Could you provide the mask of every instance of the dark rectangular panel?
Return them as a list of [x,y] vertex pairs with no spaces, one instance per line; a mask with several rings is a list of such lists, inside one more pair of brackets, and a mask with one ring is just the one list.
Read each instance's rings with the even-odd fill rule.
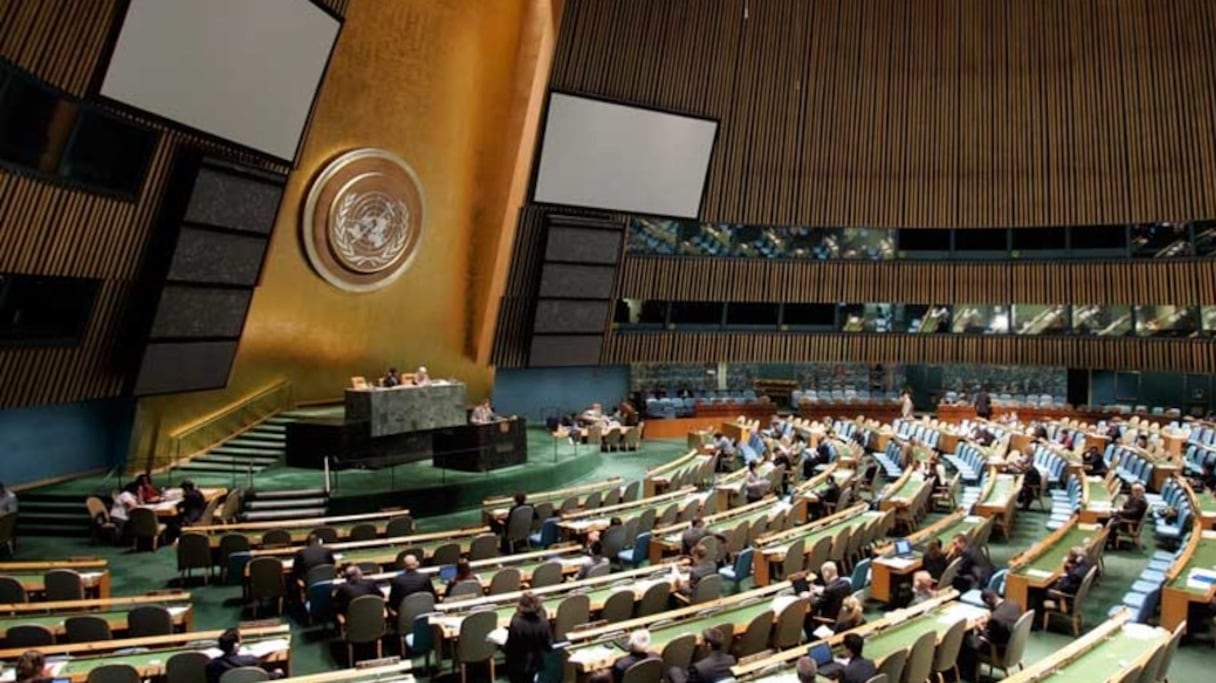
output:
[[558,366],[582,366],[598,364],[603,339],[601,335],[587,336],[534,336],[532,341],[529,365],[535,367]]
[[153,343],[146,347],[134,391],[135,395],[144,395],[212,389],[225,386],[237,347],[237,341],[220,341],[216,342],[171,343]]
[[0,274],[0,345],[14,344],[27,345],[73,345],[78,343],[87,326],[100,285],[97,280],[88,279],[17,274]]
[[238,235],[196,228],[182,228],[173,258],[168,279],[172,281],[256,286],[267,241],[265,238]]
[[542,268],[539,296],[543,298],[565,298],[610,299],[615,278],[615,267],[582,265],[546,264]]
[[538,302],[535,319],[534,332],[538,334],[545,333],[591,333],[598,334],[603,333],[611,302],[602,300],[561,300],[543,299]]
[[239,338],[252,294],[252,290],[188,287],[168,285],[163,290],[150,334],[150,338],[205,337],[216,338],[220,337]]
[[616,265],[621,242],[621,231],[558,227],[550,227],[545,255],[546,261],[562,261]]
[[216,167],[204,166],[198,174],[186,213],[186,221],[269,235],[273,227],[282,193],[282,187],[267,181],[258,180],[242,174],[230,173]]

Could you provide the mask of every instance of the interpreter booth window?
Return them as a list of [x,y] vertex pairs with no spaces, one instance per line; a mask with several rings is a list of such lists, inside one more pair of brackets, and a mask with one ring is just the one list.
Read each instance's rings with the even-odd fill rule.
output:
[[1209,336],[1216,336],[1216,306],[1203,306],[1201,309],[1201,327],[1203,332]]
[[845,304],[840,307],[841,330],[845,332],[858,333],[889,333],[895,331],[895,306],[887,303],[875,303],[871,304]]
[[1142,337],[1162,337],[1173,338],[1197,336],[1200,328],[1198,307],[1163,305],[1135,307],[1136,327],[1136,335]]
[[942,334],[949,333],[951,328],[951,307],[946,305],[907,305],[906,310],[906,318],[908,322],[907,332],[913,334]]
[[1052,336],[1067,335],[1070,331],[1070,308],[1066,305],[1050,305],[1016,304],[1012,306],[1013,315],[1011,328],[1014,334],[1033,336]]
[[836,313],[837,306],[833,304],[784,304],[782,308],[782,329],[807,332],[832,332],[836,330]]
[[660,330],[665,327],[668,307],[667,301],[629,299],[617,300],[613,322],[618,326],[634,329],[651,329]]
[[722,328],[724,309],[723,304],[718,302],[671,302],[669,322],[672,327],[678,329],[693,329],[714,330]]
[[1184,257],[1193,255],[1188,226],[1168,223],[1132,225],[1131,229],[1131,254],[1133,258],[1150,258],[1155,259]]
[[761,330],[773,331],[777,329],[780,317],[780,305],[769,303],[751,303],[731,302],[726,304],[726,323],[727,327],[738,329]]
[[823,244],[826,231],[820,228],[814,228],[803,226],[798,226],[786,229],[785,236],[787,248],[786,257],[794,259],[819,259]]
[[955,334],[983,335],[998,334],[1008,334],[1010,321],[1008,307],[976,304],[961,304],[955,307],[952,322],[951,331]]
[[680,254],[688,256],[707,256],[712,257],[729,255],[731,251],[731,231],[728,226],[720,225],[685,222],[680,224]]
[[1191,224],[1193,245],[1196,255],[1201,256],[1210,256],[1216,253],[1216,220],[1205,220],[1203,221],[1196,221]]
[[679,222],[667,219],[636,218],[632,221],[629,239],[629,252],[634,253],[665,255],[673,255],[679,252]]
[[769,259],[786,258],[790,247],[790,242],[784,234],[784,229],[773,227],[749,226],[736,226],[730,230],[733,235],[732,256],[747,258],[764,258]]
[[1046,259],[1067,258],[1067,230],[1062,227],[1028,227],[1024,228],[1012,228],[1011,233],[1012,257],[1017,258],[1023,258]]
[[1132,310],[1130,306],[1115,305],[1106,306],[1102,305],[1078,305],[1073,307],[1073,329],[1075,334],[1089,336],[1114,337],[1126,336],[1132,334],[1134,323]]
[[825,240],[825,248],[831,259],[883,261],[895,259],[895,231],[869,228],[842,228],[828,231]]

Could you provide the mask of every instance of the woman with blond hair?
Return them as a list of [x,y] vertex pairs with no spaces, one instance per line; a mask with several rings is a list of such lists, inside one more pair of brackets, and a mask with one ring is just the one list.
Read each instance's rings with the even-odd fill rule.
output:
[[863,613],[861,602],[855,596],[849,596],[844,599],[833,628],[834,633],[838,634],[858,627],[866,623]]

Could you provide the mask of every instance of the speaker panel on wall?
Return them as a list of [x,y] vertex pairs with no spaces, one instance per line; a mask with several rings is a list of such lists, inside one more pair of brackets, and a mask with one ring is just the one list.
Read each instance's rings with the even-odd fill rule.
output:
[[534,329],[534,334],[556,334],[583,333],[602,334],[606,324],[606,317],[610,310],[611,302],[599,300],[546,299],[538,301]]
[[546,263],[542,269],[539,293],[540,298],[611,299],[616,273],[615,266],[576,265]]
[[168,275],[169,281],[252,286],[257,284],[265,251],[269,243],[265,238],[192,227],[186,227],[181,230]]
[[225,341],[153,343],[146,347],[134,389],[135,395],[143,395],[216,389],[226,386],[238,341]]
[[252,293],[250,289],[213,288],[194,286],[167,285],[163,290],[153,321],[151,339],[180,338],[238,338],[241,334]]
[[603,339],[602,334],[571,336],[573,335],[551,336],[537,335],[532,338],[529,366],[534,367],[552,367],[598,365]]
[[623,231],[618,229],[610,230],[555,226],[550,226],[544,259],[548,261],[553,261],[606,264],[615,267],[618,260]]
[[185,222],[253,232],[267,236],[273,228],[283,190],[280,179],[247,169],[212,163],[201,168],[195,181],[185,216]]

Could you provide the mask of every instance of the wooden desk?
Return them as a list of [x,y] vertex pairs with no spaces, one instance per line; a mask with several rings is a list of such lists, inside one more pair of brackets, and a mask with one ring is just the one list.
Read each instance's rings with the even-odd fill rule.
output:
[[999,474],[989,476],[985,489],[975,507],[975,513],[986,518],[992,518],[997,529],[1001,530],[1003,536],[1008,540],[1015,519],[1017,499],[1023,485],[1023,475]]
[[[900,560],[888,559],[894,551],[893,546],[887,546],[878,550],[880,556],[875,558],[870,565],[871,571],[870,598],[888,605],[895,596],[897,586],[910,580],[912,575],[923,567],[923,552],[919,549],[910,557]],[[977,516],[968,516],[959,510],[907,538],[918,546],[933,538],[945,539],[943,545],[959,533],[964,534],[971,538],[977,529],[987,522],[985,518]]]
[[[871,511],[863,504],[851,507],[806,525],[802,525],[779,533],[766,535],[757,539],[753,559],[753,579],[756,586],[766,586],[772,581],[774,566],[784,563],[788,546],[795,541],[801,539],[804,543],[804,553],[809,555],[817,542],[824,538],[830,538],[847,529],[853,530],[881,518],[883,513]],[[811,568],[811,572],[817,572],[819,568]]]
[[1216,531],[1203,531],[1199,533],[1193,533],[1182,555],[1175,561],[1167,575],[1167,580],[1162,592],[1161,625],[1171,631],[1188,618],[1189,607],[1193,604],[1206,608],[1216,596],[1216,583],[1209,587],[1191,586],[1188,582],[1191,571],[1196,569],[1211,570],[1216,567]]
[[[580,510],[588,496],[597,492],[603,496],[613,489],[620,489],[623,481],[619,476],[604,481],[552,490],[527,494],[527,503],[534,506],[547,502],[554,505],[555,510],[560,510],[564,502],[571,498],[577,498]],[[512,496],[485,498],[482,504],[482,521],[487,525],[493,520],[504,521],[515,501]]]
[[643,479],[643,497],[651,497],[660,492],[665,491],[671,480],[680,470],[691,465],[696,465],[704,461],[711,461],[713,457],[700,455],[697,450],[691,450],[686,453],[666,463],[648,469]]
[[1103,523],[1113,515],[1115,497],[1112,491],[1113,474],[1105,478],[1090,475],[1084,479],[1083,499],[1079,514],[1079,522],[1085,524],[1098,524]]
[[1061,574],[1069,549],[1075,546],[1089,547],[1099,536],[1100,527],[1093,525],[1080,525],[1075,515],[1068,523],[1017,556],[1011,561],[1006,583],[1006,597],[1025,609],[1029,608],[1029,594],[1032,589],[1040,590],[1049,587]]
[[1078,638],[1055,650],[1005,679],[1009,683],[1036,683],[1043,680],[1064,683],[1076,681],[1115,681],[1135,667],[1146,664],[1154,652],[1168,643],[1171,633],[1161,628],[1130,622],[1130,612],[1124,609]]
[[311,532],[320,527],[331,527],[339,534],[339,538],[348,537],[352,527],[363,524],[373,524],[380,536],[386,535],[388,521],[410,515],[408,509],[340,516],[304,518],[258,522],[245,522],[236,524],[200,525],[183,527],[183,531],[210,535],[212,548],[218,548],[222,536],[233,533],[248,535],[252,548],[260,546],[260,536],[266,532],[273,530],[287,530],[291,535],[293,544],[302,546]]
[[624,522],[641,515],[648,510],[654,509],[656,513],[674,504],[681,510],[686,506],[694,503],[699,510],[709,496],[709,492],[700,492],[690,486],[680,490],[625,504],[589,510],[562,518],[558,526],[564,537],[568,539],[579,539],[594,531],[605,529],[610,525],[611,517],[618,517]]
[[0,576],[8,576],[19,580],[28,593],[41,593],[45,590],[44,577],[45,573],[54,569],[69,569],[80,573],[85,590],[95,590],[98,598],[109,598],[111,589],[111,574],[104,559],[75,559],[73,560],[37,562],[16,562],[0,563]]
[[[162,498],[160,502],[137,506],[153,510],[158,518],[167,519],[175,518],[179,515],[178,506],[181,502],[182,492],[181,488],[171,488],[162,491]],[[208,504],[226,493],[229,489],[220,487],[207,487],[198,489]]]
[[[774,513],[777,500],[775,496],[767,496],[759,501],[737,508],[702,517],[707,530],[725,532],[743,522],[753,523],[758,519],[767,518]],[[649,558],[652,564],[658,564],[666,557],[683,553],[682,540],[683,532],[689,528],[689,523],[678,523],[674,525],[653,529],[649,550]],[[800,504],[801,519],[805,520],[806,502],[802,499],[796,506]]]

